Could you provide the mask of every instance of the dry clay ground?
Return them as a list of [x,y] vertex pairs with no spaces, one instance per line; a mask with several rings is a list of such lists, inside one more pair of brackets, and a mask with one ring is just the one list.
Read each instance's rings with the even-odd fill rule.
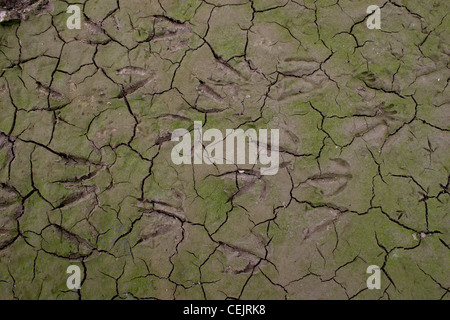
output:
[[[449,299],[450,276],[448,272],[450,236],[449,199],[450,142],[449,63],[449,1],[377,0],[370,1],[328,0],[119,0],[39,1],[0,23],[0,298],[5,299],[221,299],[230,298],[253,299]],[[176,128],[192,130],[194,121],[202,121],[205,128],[280,129],[280,171],[274,176],[260,176],[258,166],[210,165],[174,165],[169,155],[175,143],[169,139]],[[66,25],[68,4],[78,4],[83,12],[81,30],[69,30]],[[366,7],[375,4],[381,7],[381,30],[369,30],[366,25]],[[66,289],[67,267],[73,264],[81,267],[81,290]],[[380,290],[366,288],[367,266],[376,264],[382,268]]]

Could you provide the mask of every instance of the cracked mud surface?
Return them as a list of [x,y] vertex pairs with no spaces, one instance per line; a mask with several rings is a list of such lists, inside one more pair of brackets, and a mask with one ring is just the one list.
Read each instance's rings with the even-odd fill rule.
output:
[[[220,299],[449,299],[450,226],[449,209],[450,156],[449,45],[449,1],[249,0],[118,0],[60,1],[42,1],[25,14],[14,14],[0,25],[0,299]],[[280,170],[275,176],[261,176],[255,166],[215,165],[174,165],[171,160],[171,132],[179,128],[192,129],[194,121],[202,121],[205,128],[268,128],[280,130]],[[82,288],[76,292],[66,289],[66,269],[71,263],[82,267]],[[77,3],[83,11],[81,30],[69,30],[66,25],[68,4]],[[366,8],[374,3],[381,8],[382,30],[369,30],[366,26]],[[368,290],[366,268],[373,264],[382,268],[381,290]],[[7,10],[13,1],[0,1]]]

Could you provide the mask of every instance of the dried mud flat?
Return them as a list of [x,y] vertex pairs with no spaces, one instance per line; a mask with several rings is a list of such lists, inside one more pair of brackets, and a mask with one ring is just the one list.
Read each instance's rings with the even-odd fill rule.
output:
[[[0,1],[0,276],[0,299],[333,299],[450,299],[449,204],[450,135],[449,55],[450,5],[449,1],[249,0],[130,0],[48,1]],[[192,129],[193,121],[202,121],[205,128],[280,129],[280,171],[274,176],[261,176],[257,167],[226,165],[173,165],[171,132],[179,128]],[[374,3],[381,8],[381,31],[366,28],[366,8]],[[81,290],[67,290],[67,266],[78,265],[82,271]],[[82,10],[82,29],[67,29],[68,4],[77,4]],[[381,266],[381,290],[367,290],[368,265]]]

